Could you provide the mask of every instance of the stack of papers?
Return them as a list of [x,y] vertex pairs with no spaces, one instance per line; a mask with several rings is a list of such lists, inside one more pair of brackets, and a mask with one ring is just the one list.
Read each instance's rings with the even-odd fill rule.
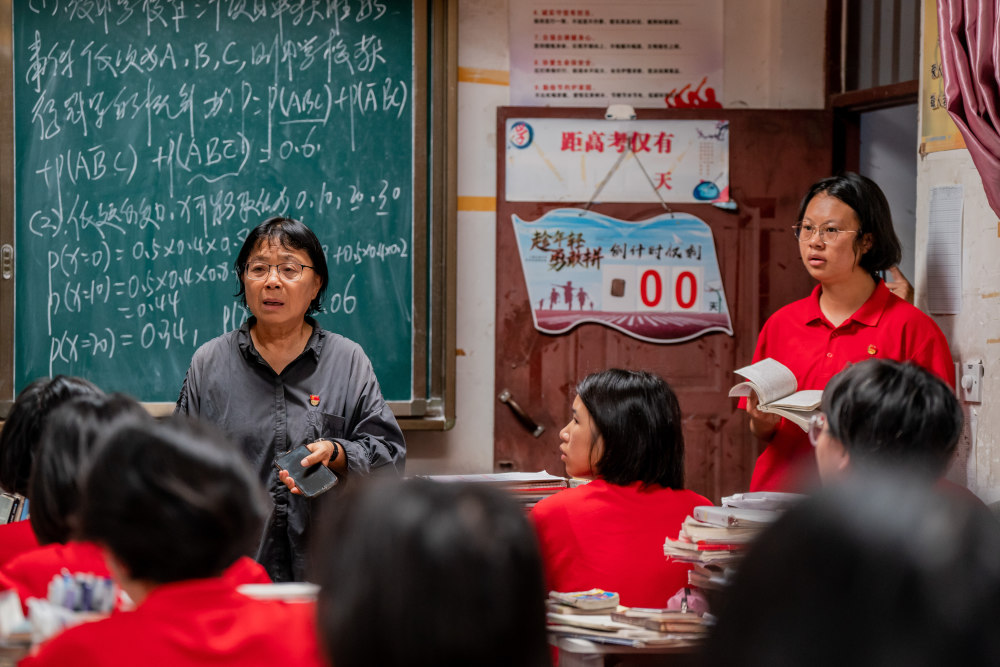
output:
[[777,492],[751,492],[747,493],[739,493],[728,496],[722,498],[722,506],[736,508],[766,510],[781,512],[793,506],[805,498],[804,494]]
[[571,613],[562,613],[552,610],[555,605],[562,604],[553,595],[567,595],[550,593],[547,631],[555,634],[585,639],[600,643],[624,645],[640,648],[658,646],[684,646],[694,644],[701,640],[707,630],[705,620],[696,613],[661,609],[643,609],[620,606],[595,610],[590,613],[582,613],[578,610]]
[[430,480],[442,482],[468,482],[489,484],[498,487],[511,494],[526,511],[531,509],[537,502],[568,487],[570,483],[566,478],[552,475],[544,471],[534,473],[521,472],[442,475],[426,476]]

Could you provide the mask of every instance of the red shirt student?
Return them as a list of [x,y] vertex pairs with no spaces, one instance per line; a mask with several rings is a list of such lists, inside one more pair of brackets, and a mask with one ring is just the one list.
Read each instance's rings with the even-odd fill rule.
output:
[[[890,292],[877,273],[893,268],[901,256],[901,246],[893,230],[890,209],[881,190],[871,179],[849,173],[816,182],[805,196],[794,231],[798,239],[801,258],[810,275],[819,282],[812,294],[777,311],[765,324],[758,339],[753,361],[773,357],[795,373],[799,389],[823,389],[833,376],[848,364],[871,358],[915,361],[953,386],[953,366],[946,338],[931,318]],[[800,491],[818,481],[815,461],[807,436],[798,426],[774,414],[758,411],[755,395],[743,404],[750,415],[750,429],[765,445],[754,470],[749,490]]]
[[[27,497],[31,469],[47,417],[52,411],[71,398],[83,395],[101,395],[101,389],[84,379],[59,375],[51,379],[43,378],[35,380],[19,392],[0,433],[0,488],[7,492]],[[30,523],[26,520],[0,525],[0,566],[22,553],[38,547],[38,540]]]
[[93,543],[72,540],[71,516],[80,501],[78,477],[101,433],[113,420],[129,415],[148,420],[150,416],[135,400],[121,394],[107,395],[98,392],[73,396],[52,410],[41,433],[27,488],[30,510],[30,523],[40,545],[15,557],[0,568],[0,587],[17,591],[25,608],[28,598],[46,598],[50,581],[65,570],[72,576],[91,573],[99,577],[109,577],[109,572],[101,552]]
[[70,628],[41,646],[37,654],[20,662],[23,667],[60,667],[74,664],[107,667],[133,667],[140,664],[177,666],[198,665],[217,667],[273,666],[283,664],[305,667],[322,666],[315,626],[315,605],[311,603],[292,603],[252,599],[238,593],[230,582],[220,578],[207,578],[163,584],[150,591],[134,611],[115,613],[106,619]]
[[207,425],[177,419],[154,423],[128,416],[114,422],[85,472],[78,516],[80,537],[101,546],[115,580],[136,604],[136,609],[72,628],[42,644],[34,656],[21,664],[36,666],[82,663],[97,667],[113,667],[136,664],[273,666],[279,662],[309,667],[322,665],[316,636],[313,605],[252,600],[240,594],[222,574],[256,544],[266,512],[265,497],[255,475],[234,446]]
[[660,378],[648,372],[611,369],[590,375],[578,384],[570,421],[560,433],[562,457],[568,476],[596,478],[588,484],[561,492],[538,503],[530,513],[539,539],[548,590],[573,591],[598,588],[619,593],[621,603],[628,606],[665,607],[669,598],[686,583],[690,565],[668,561],[663,552],[665,538],[676,538],[686,516],[698,505],[711,505],[707,498],[683,488],[684,447],[679,404],[671,388]]
[[[26,614],[28,598],[47,598],[49,586],[53,579],[67,573],[71,576],[92,574],[98,578],[112,577],[103,552],[95,543],[70,541],[65,544],[56,543],[38,547],[16,557],[0,568],[0,590],[13,590],[17,592]],[[262,565],[247,557],[241,557],[223,572],[222,578],[231,585],[272,583]]]

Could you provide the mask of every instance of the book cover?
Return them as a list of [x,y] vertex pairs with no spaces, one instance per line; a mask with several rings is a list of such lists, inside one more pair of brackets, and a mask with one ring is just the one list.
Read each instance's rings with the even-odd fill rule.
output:
[[607,609],[616,608],[619,603],[619,595],[615,592],[610,592],[595,588],[586,591],[564,592],[550,591],[548,595],[550,600],[563,604],[584,609]]
[[764,527],[776,520],[780,514],[779,512],[767,510],[709,506],[696,506],[692,512],[692,516],[699,521],[718,526],[741,527]]

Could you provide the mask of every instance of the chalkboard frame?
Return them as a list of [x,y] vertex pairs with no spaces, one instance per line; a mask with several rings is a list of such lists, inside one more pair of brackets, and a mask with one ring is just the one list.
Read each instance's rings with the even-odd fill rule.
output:
[[[454,426],[455,406],[455,331],[457,108],[457,4],[456,0],[413,0],[414,35],[413,218],[413,363],[411,400],[388,402],[405,430],[443,430]],[[15,322],[14,240],[15,190],[13,50],[12,0],[0,0],[0,187],[0,419],[7,417],[16,392],[14,368]],[[173,410],[173,403],[145,403],[153,414],[167,414]]]

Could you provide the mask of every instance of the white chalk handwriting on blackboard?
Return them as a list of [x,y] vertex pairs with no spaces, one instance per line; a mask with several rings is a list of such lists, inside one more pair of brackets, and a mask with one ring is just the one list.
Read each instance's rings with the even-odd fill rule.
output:
[[[274,214],[298,217],[315,230],[327,250],[331,276],[322,323],[362,342],[380,374],[402,374],[397,348],[409,355],[412,334],[388,342],[366,341],[371,320],[378,317],[381,331],[408,331],[412,316],[413,104],[412,6],[371,0],[284,1],[180,0],[89,2],[32,0],[14,5],[17,281],[15,382],[20,386],[37,375],[82,374],[109,388],[130,391],[148,400],[172,400],[195,347],[238,324],[247,316],[233,299],[237,284],[232,263],[248,229]],[[156,382],[153,399],[134,383]]]

